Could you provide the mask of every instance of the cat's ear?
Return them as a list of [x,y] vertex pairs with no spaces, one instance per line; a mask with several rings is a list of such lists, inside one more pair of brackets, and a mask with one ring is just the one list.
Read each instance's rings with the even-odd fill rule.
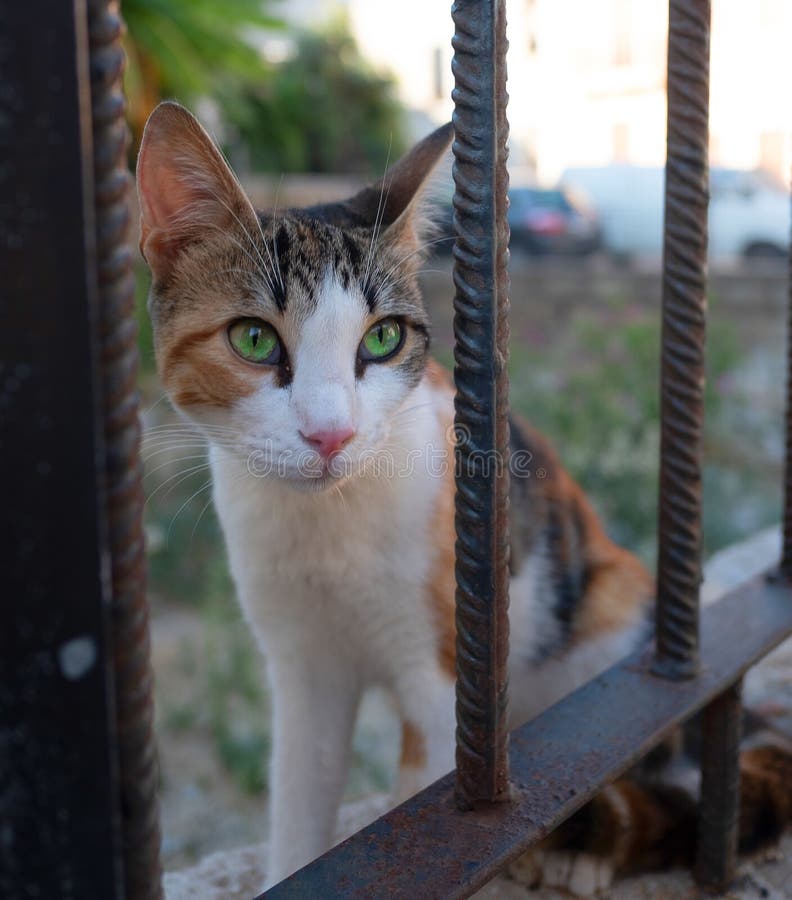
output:
[[346,202],[353,209],[375,226],[379,212],[381,233],[384,240],[399,245],[405,250],[418,250],[432,226],[427,197],[433,174],[448,150],[454,135],[453,125],[448,123],[430,134],[417,144],[385,173],[383,179],[362,191]]
[[342,227],[354,227],[377,228],[382,237],[405,244],[419,244],[423,234],[431,224],[426,213],[426,196],[431,177],[448,150],[454,135],[453,125],[448,123],[433,132],[417,144],[397,162],[387,170],[382,179],[345,201],[312,208],[306,211],[319,218]]
[[163,102],[155,109],[146,124],[137,163],[137,185],[141,214],[140,249],[156,277],[165,277],[186,245],[202,238],[210,231],[244,229],[252,233],[259,227],[255,213],[232,171],[208,134],[191,113],[177,103]]

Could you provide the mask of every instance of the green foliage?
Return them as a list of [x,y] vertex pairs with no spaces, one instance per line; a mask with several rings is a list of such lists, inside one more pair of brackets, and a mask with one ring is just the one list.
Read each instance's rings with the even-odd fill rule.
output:
[[221,600],[217,597],[203,604],[201,611],[202,636],[199,640],[185,644],[175,681],[183,686],[180,691],[162,694],[158,699],[161,709],[163,727],[173,734],[189,736],[208,743],[223,769],[228,773],[238,789],[245,794],[259,794],[267,789],[267,761],[271,750],[266,710],[268,702],[259,668],[259,653],[231,595]]
[[276,76],[245,96],[242,104],[226,109],[247,148],[252,167],[257,170],[277,172],[349,172],[381,175],[387,157],[393,162],[404,150],[402,118],[393,79],[372,69],[362,57],[345,23],[340,20],[321,32],[301,32],[297,39],[294,55],[278,67]]
[[[650,566],[654,563],[658,490],[659,432],[659,372],[660,320],[657,312],[616,303],[610,313],[615,319],[608,322],[602,311],[577,313],[571,328],[557,332],[559,340],[533,347],[518,341],[512,343],[510,366],[512,406],[549,437],[569,470],[582,485],[607,524],[609,534],[618,542],[640,554]],[[707,340],[707,387],[705,392],[704,507],[703,537],[705,552],[710,553],[771,521],[775,517],[764,458],[757,455],[753,472],[743,459],[741,430],[731,427],[735,399],[724,394],[721,386],[742,359],[734,326],[719,320],[711,322]],[[724,512],[740,508],[741,518]]]
[[205,653],[207,665],[204,696],[209,728],[220,761],[244,792],[258,794],[267,788],[267,763],[270,751],[270,740],[265,712],[265,697],[259,665],[259,655],[236,607],[230,609],[231,600],[229,596],[228,606],[208,608]]
[[270,68],[250,40],[257,30],[281,28],[281,22],[269,12],[274,0],[123,0],[123,14],[127,27],[126,47],[128,59],[125,85],[130,107],[130,119],[137,145],[145,120],[160,99],[171,97],[189,104],[205,95],[221,103],[236,96],[248,85],[257,83],[270,75]]

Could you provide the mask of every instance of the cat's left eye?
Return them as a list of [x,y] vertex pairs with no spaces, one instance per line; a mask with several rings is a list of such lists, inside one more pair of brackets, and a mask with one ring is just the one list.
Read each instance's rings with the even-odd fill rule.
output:
[[270,325],[262,320],[250,318],[240,320],[231,324],[228,330],[229,341],[234,351],[245,360],[255,363],[274,365],[280,361],[281,351],[281,344],[275,329]]
[[362,361],[383,361],[394,355],[402,346],[404,333],[403,328],[397,320],[392,318],[382,320],[371,327],[364,336],[359,347],[358,356]]

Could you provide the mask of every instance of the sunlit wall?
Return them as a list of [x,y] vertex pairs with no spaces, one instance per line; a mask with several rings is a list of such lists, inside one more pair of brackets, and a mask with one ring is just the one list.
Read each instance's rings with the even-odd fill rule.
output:
[[[596,165],[616,160],[649,165],[662,164],[665,150],[665,51],[667,28],[667,3],[650,0],[511,0],[507,4],[509,20],[509,83],[513,154],[518,173],[535,173],[540,181],[553,181],[567,166]],[[744,167],[765,166],[786,180],[792,163],[792,4],[785,0],[713,0],[711,95],[711,157],[714,164]],[[392,70],[398,78],[403,100],[413,111],[416,131],[427,130],[430,122],[446,121],[451,112],[450,4],[425,0],[401,0],[396,4],[377,0],[347,0],[350,23],[364,53],[376,63]]]

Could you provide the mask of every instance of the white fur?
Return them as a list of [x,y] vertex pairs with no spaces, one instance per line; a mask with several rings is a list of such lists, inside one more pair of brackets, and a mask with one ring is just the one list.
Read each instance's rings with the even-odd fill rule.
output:
[[[436,777],[453,766],[453,691],[438,664],[433,627],[422,590],[431,560],[428,527],[440,482],[419,464],[408,478],[353,478],[344,485],[343,492],[298,493],[275,479],[239,477],[239,460],[216,448],[212,454],[216,503],[227,538],[230,559],[242,606],[265,653],[274,699],[274,732],[271,879],[280,879],[328,847],[337,806],[346,776],[349,739],[360,694],[367,685],[382,684],[393,691],[402,715],[429,736],[440,718],[451,719],[445,741],[429,740],[429,766]],[[436,428],[429,408],[409,428],[415,438]],[[420,387],[410,398],[419,400],[426,390]]]

